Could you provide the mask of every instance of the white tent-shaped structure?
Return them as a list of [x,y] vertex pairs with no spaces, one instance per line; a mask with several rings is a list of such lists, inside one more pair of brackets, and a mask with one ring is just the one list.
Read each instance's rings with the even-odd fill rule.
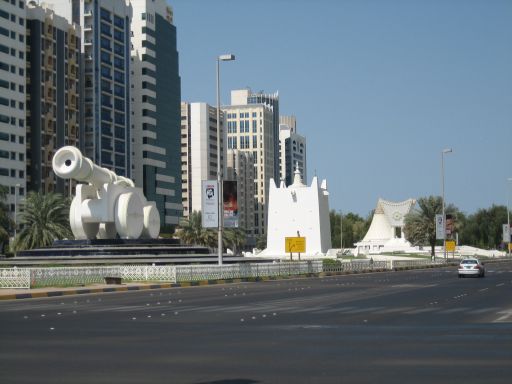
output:
[[378,254],[384,252],[409,251],[414,247],[406,240],[403,234],[404,218],[412,209],[416,203],[416,200],[410,199],[400,202],[392,202],[379,198],[372,221],[369,229],[363,240],[355,244],[356,248],[356,254]]

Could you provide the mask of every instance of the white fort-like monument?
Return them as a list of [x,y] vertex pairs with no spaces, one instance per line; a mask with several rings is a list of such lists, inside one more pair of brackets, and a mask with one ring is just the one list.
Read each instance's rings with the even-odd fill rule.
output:
[[412,245],[405,239],[403,230],[405,217],[412,209],[416,203],[416,200],[410,199],[400,202],[393,202],[384,200],[379,198],[370,227],[363,240],[355,244],[356,247],[355,254],[376,254],[386,252],[409,251],[413,249]]
[[[283,180],[280,184],[280,188],[276,187],[274,180],[270,179],[269,195],[267,241],[267,248],[256,256],[286,257],[290,256],[285,251],[285,237],[304,237],[306,241],[305,253],[301,253],[301,257],[323,257],[331,247],[331,240],[327,183],[325,179],[319,186],[317,176],[314,177],[310,186],[304,185],[297,165],[294,175],[294,183],[286,187]],[[296,253],[293,258],[298,258]]]
[[124,239],[157,238],[160,230],[160,217],[155,202],[148,202],[140,188],[135,187],[132,180],[118,175],[107,169],[98,166],[85,156],[75,147],[66,146],[59,149],[55,154],[52,161],[52,166],[55,173],[58,177],[89,183],[76,185],[76,194],[71,203],[69,216],[71,229],[76,239],[114,239],[118,236]]

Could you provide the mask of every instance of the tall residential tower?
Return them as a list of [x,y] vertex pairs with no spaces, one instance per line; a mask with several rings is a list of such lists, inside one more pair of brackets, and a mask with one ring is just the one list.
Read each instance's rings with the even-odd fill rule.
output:
[[[201,184],[202,180],[216,180],[217,176],[217,131],[216,108],[204,103],[183,103],[181,105],[181,159],[182,179],[183,201],[183,215],[188,218],[193,211],[200,211],[202,206],[202,192]],[[224,172],[225,166],[225,160],[226,156],[223,135],[221,138],[221,146],[224,150],[221,154],[221,168]],[[223,118],[223,114],[221,114],[221,122]]]
[[27,5],[27,153],[27,189],[42,192],[58,192],[69,196],[71,181],[56,177],[52,168],[52,158],[57,149],[65,145],[78,146],[78,133],[83,124],[80,106],[82,99],[80,95],[80,65],[81,61],[80,46],[80,27],[76,24],[71,24],[64,18],[56,15],[47,5],[39,6],[30,1]]
[[231,105],[223,107],[227,123],[227,149],[237,149],[242,152],[248,152],[252,153],[255,168],[254,177],[254,195],[255,199],[254,220],[255,236],[264,235],[266,225],[269,182],[270,178],[275,178],[276,168],[279,175],[278,163],[274,161],[276,156],[275,150],[278,137],[274,135],[275,118],[273,106],[267,103],[248,103],[249,90],[237,90],[231,92]]
[[80,146],[86,156],[99,165],[113,170],[119,175],[131,177],[131,148],[130,77],[130,24],[132,13],[131,5],[123,0],[50,0],[56,13],[81,26],[81,50],[84,60],[84,103],[85,119],[84,128],[80,133]]
[[148,200],[155,201],[159,210],[162,225],[177,225],[183,211],[182,200],[180,145],[180,118],[181,82],[179,74],[176,28],[173,24],[173,12],[164,0],[131,0],[133,11],[132,26],[132,47],[131,51],[133,76],[132,81],[132,102],[133,120],[132,124],[133,140],[133,175],[136,185],[142,186]]
[[26,89],[26,32],[25,1],[5,1],[1,3],[0,12],[0,185],[7,187],[7,203],[12,217],[17,207],[19,197],[25,195],[26,189]]
[[297,133],[296,124],[296,120],[294,116],[280,116],[279,135],[280,150],[279,151],[280,176],[281,180],[284,180],[286,186],[293,184],[294,173],[297,168],[297,164],[302,180],[307,181],[306,144],[306,138]]

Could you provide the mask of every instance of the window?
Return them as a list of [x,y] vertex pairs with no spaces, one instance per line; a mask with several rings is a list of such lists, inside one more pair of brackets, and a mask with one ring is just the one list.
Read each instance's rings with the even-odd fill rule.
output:
[[101,19],[111,22],[111,13],[107,10],[103,8],[100,8],[100,13]]
[[118,27],[123,29],[124,27],[124,19],[118,16],[114,15],[114,25]]
[[108,64],[111,64],[110,54],[107,52],[101,52],[101,61]]
[[124,60],[120,58],[116,57],[114,57],[114,65],[115,67],[120,69],[124,69]]
[[121,83],[124,83],[125,78],[123,73],[118,71],[114,71],[114,80]]
[[108,67],[104,65],[102,65],[101,68],[101,72],[102,76],[109,78],[111,78],[111,69]]
[[124,97],[124,87],[116,84],[114,86],[114,94],[117,96]]
[[115,40],[123,42],[124,40],[124,33],[121,31],[114,29],[114,38]]
[[114,51],[117,55],[124,56],[124,49],[122,45],[117,43],[114,43]]
[[[102,22],[100,27],[101,33],[105,34],[109,36],[111,36],[111,30],[110,26]],[[103,43],[103,38],[102,41]]]

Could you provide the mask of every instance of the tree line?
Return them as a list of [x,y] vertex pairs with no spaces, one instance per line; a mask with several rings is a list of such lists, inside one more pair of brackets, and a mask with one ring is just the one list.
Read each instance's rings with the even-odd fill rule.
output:
[[[20,202],[18,220],[18,232],[11,251],[50,246],[54,239],[73,238],[69,225],[69,198],[56,193],[43,193],[29,192],[25,199]],[[502,227],[507,221],[507,207],[502,205],[493,205],[489,208],[483,208],[472,214],[467,215],[452,204],[447,204],[445,212],[454,218],[454,232],[460,245],[467,245],[485,249],[496,249],[503,248]],[[436,245],[442,245],[441,241],[435,239],[435,215],[442,213],[442,199],[438,195],[419,198],[415,207],[405,218],[404,236],[414,245],[430,246],[432,251]],[[331,210],[329,215],[330,220],[332,248],[350,248],[363,239],[369,228],[373,217],[373,210],[364,218],[357,214],[351,212],[344,214]],[[193,212],[189,218],[183,218],[173,235],[180,238],[183,243],[216,248],[218,244],[217,230],[201,228],[201,212]],[[9,214],[8,207],[5,203],[7,188],[0,185],[0,253],[5,250],[14,231],[14,223]],[[245,248],[246,242],[245,231],[238,229],[224,229],[223,234],[223,247],[232,249],[236,252]],[[257,248],[265,248],[266,238],[260,237],[257,243]]]
[[[459,245],[466,245],[484,249],[498,249],[506,247],[502,240],[503,224],[507,223],[507,207],[502,205],[493,205],[489,208],[480,209],[476,212],[468,215],[459,210],[454,204],[448,204],[445,208],[445,213],[452,216],[454,221],[453,238],[458,240]],[[405,218],[404,236],[414,245],[430,246],[432,253],[436,245],[442,245],[442,240],[436,240],[435,225],[435,214],[442,214],[442,198],[438,195],[419,198],[415,207]],[[353,213],[343,214],[342,221],[339,213],[331,210],[330,217],[332,246],[339,249],[341,235],[340,222],[343,226],[343,248],[350,248],[363,239],[370,226],[373,215],[373,211],[365,218]]]

